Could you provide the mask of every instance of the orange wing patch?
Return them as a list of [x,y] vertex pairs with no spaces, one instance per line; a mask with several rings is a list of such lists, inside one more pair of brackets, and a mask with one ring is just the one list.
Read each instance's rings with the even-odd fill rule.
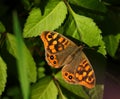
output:
[[56,32],[45,31],[45,33],[44,31],[41,35],[41,38],[44,43],[44,47],[50,52],[53,53],[53,54],[63,50],[67,48],[70,44],[76,46],[76,45],[72,43],[67,39],[62,36]]
[[89,63],[86,59],[83,59],[77,69],[75,73],[75,76],[78,81],[79,84],[85,86],[89,88],[93,88],[95,84],[95,79],[94,72]]

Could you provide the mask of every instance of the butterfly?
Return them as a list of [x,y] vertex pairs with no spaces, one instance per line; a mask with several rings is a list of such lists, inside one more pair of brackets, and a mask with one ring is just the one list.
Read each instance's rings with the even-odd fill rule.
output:
[[66,82],[70,83],[71,84],[76,84],[84,86],[90,89],[94,87],[95,85],[96,80],[94,71],[91,64],[90,63],[88,59],[82,50],[83,48],[83,46],[78,46],[73,42],[69,39],[61,34],[58,33],[53,31],[43,31],[40,36],[44,44],[45,52],[45,56],[47,63],[51,66],[55,68],[58,68],[63,67],[62,70],[62,75]]

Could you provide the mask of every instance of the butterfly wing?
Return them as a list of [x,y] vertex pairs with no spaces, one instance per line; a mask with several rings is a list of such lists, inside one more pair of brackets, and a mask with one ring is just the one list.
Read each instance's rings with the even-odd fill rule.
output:
[[73,51],[77,46],[77,45],[67,38],[60,34],[56,32],[46,31],[45,31],[41,34],[41,38],[44,44],[45,50],[45,54],[47,62],[49,65],[55,68],[58,68],[64,65],[66,59],[69,55],[69,54],[73,52]]
[[79,84],[84,86],[88,88],[93,88],[95,85],[95,81],[96,83],[95,79],[95,75],[92,67],[89,61],[84,53],[81,48],[82,47],[77,47],[79,48],[74,51],[76,52],[74,52],[69,56],[67,60],[69,60],[69,58],[72,58],[72,61],[65,65],[62,70],[62,75],[65,80],[69,83],[74,84]]

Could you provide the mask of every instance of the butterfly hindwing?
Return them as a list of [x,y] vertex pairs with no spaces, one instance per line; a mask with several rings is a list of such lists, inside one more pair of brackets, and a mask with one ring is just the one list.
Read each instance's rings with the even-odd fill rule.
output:
[[89,88],[93,88],[95,85],[95,81],[96,83],[95,78],[95,74],[93,70],[92,66],[84,53],[83,51],[81,54],[81,56],[82,58],[79,64],[76,69],[75,73],[75,77],[79,84],[85,86]]
[[92,67],[89,61],[85,55],[81,48],[77,47],[79,48],[69,56],[69,57],[67,58],[72,57],[72,61],[64,66],[62,70],[62,74],[65,80],[69,83],[75,84],[79,84],[85,86],[89,88],[93,88],[95,84],[95,75]]

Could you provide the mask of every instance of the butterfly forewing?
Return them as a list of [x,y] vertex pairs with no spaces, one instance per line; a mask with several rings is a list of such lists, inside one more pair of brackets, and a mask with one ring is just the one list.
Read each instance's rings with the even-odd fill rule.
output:
[[[73,49],[75,49],[75,47],[68,47],[68,48],[58,53],[53,54],[47,51],[45,51],[45,53],[46,59],[49,65],[55,68],[59,68],[63,66],[64,64],[65,66],[66,58],[70,55],[68,54],[72,53]],[[64,54],[64,58],[63,56]]]
[[[42,33],[41,36],[42,41],[44,42],[45,52],[46,59],[49,65],[56,68],[59,68],[64,65],[64,62],[66,58],[67,58],[70,53],[72,53],[72,52],[77,46],[77,45],[62,35],[56,32],[55,32],[46,31]],[[64,58],[63,56],[64,54]]]

